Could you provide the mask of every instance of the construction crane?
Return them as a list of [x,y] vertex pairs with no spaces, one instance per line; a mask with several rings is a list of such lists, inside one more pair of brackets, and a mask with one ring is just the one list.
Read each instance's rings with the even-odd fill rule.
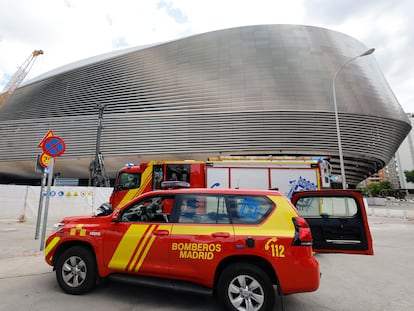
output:
[[0,94],[0,109],[14,92],[24,79],[29,72],[33,65],[36,59],[39,55],[43,54],[43,50],[34,50],[28,58],[18,69],[6,85],[3,90]]
[[96,106],[99,112],[98,121],[97,133],[96,142],[96,146],[95,159],[91,161],[89,168],[89,186],[102,187],[110,187],[110,181],[105,169],[104,161],[103,156],[100,150],[101,135],[103,127],[102,123],[104,110],[107,104],[98,103]]

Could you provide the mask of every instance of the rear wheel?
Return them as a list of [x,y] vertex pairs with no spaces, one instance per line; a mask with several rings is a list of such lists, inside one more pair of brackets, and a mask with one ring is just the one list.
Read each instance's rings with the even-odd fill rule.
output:
[[64,251],[57,261],[56,268],[56,275],[59,286],[66,292],[70,294],[83,294],[93,289],[96,281],[96,266],[94,258],[90,250],[81,246],[74,246]]
[[274,304],[275,296],[273,285],[270,279],[264,271],[256,266],[251,264],[245,264],[234,264],[226,268],[222,273],[219,279],[217,289],[217,293],[220,304],[229,310],[248,311],[260,311],[271,310]]

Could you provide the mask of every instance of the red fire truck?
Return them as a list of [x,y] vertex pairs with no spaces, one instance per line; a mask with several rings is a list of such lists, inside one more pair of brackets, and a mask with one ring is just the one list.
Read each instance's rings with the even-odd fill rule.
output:
[[114,209],[119,207],[145,192],[161,189],[173,184],[195,188],[238,188],[261,189],[277,189],[289,198],[294,192],[302,190],[317,190],[330,187],[330,177],[331,169],[328,161],[322,158],[296,157],[222,157],[202,161],[152,161],[138,165],[128,164],[120,169],[117,176],[113,192],[110,198],[110,202]]

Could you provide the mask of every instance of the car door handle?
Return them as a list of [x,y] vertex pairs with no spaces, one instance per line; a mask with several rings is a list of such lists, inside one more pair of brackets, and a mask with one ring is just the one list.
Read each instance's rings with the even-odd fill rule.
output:
[[152,233],[157,236],[162,236],[169,235],[169,231],[167,230],[156,230]]
[[226,232],[214,232],[216,233],[212,233],[212,237],[215,237],[226,238],[230,237],[230,233]]

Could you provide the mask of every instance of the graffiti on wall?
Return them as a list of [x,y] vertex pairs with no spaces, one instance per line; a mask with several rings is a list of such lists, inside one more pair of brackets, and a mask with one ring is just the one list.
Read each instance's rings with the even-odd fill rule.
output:
[[294,192],[301,191],[317,190],[318,188],[317,184],[304,178],[305,177],[300,176],[299,179],[289,181],[290,186],[290,190],[287,196],[290,200]]

